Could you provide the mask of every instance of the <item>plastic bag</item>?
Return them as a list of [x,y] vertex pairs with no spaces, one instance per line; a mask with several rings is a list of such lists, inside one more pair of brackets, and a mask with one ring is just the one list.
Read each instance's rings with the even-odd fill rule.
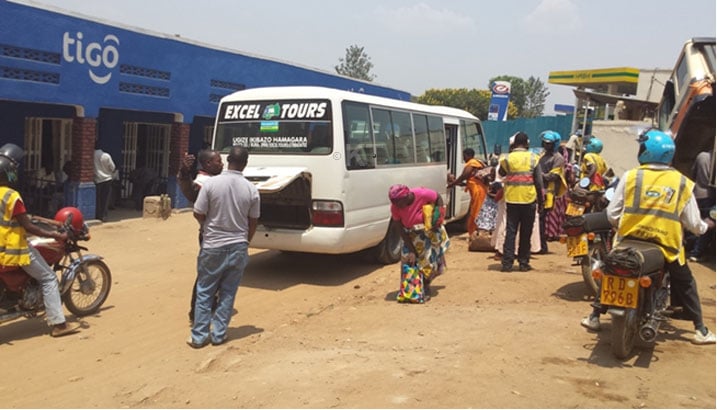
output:
[[396,297],[397,301],[403,303],[424,303],[424,292],[423,273],[417,266],[403,263],[401,265],[401,277],[399,290]]

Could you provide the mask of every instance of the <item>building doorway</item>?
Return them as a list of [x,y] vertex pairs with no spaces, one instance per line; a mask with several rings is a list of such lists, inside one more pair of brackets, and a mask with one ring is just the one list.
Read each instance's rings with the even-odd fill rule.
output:
[[24,145],[25,155],[21,165],[22,173],[19,188],[26,206],[30,213],[53,218],[57,210],[64,206],[64,187],[68,177],[65,166],[71,160],[72,154],[71,142],[72,138],[72,119],[54,118],[27,117],[25,121],[24,138]]
[[167,181],[169,165],[169,146],[171,130],[171,125],[133,122],[123,122],[123,131],[122,162],[118,164],[119,174],[119,179],[116,190],[118,195],[114,199],[121,202],[122,206],[133,207],[137,210],[142,210],[144,196],[163,194],[167,192]]

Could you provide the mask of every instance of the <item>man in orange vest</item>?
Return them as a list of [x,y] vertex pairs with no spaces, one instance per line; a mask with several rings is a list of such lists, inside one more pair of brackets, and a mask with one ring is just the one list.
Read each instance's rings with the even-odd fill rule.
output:
[[[696,344],[715,344],[715,335],[704,325],[700,302],[695,281],[690,269],[685,260],[685,250],[683,244],[683,228],[695,234],[703,234],[714,222],[708,219],[702,221],[693,192],[694,183],[678,171],[669,166],[675,153],[675,146],[671,137],[658,129],[650,129],[639,136],[640,147],[638,154],[639,167],[626,172],[618,184],[614,196],[607,209],[607,215],[612,225],[617,227],[616,243],[620,243],[625,237],[651,242],[660,246],[665,259],[666,268],[670,274],[671,294],[673,306],[683,307],[684,311],[680,318],[692,320],[696,331],[692,341]],[[604,312],[597,299],[592,315],[582,319],[581,325],[595,332],[600,329],[599,315]]]
[[532,269],[529,263],[530,257],[530,239],[535,221],[536,205],[539,211],[543,211],[543,186],[542,175],[538,166],[538,156],[528,150],[529,140],[528,135],[523,132],[518,132],[514,137],[514,148],[508,155],[501,158],[498,173],[503,176],[504,190],[504,198],[506,202],[506,236],[503,248],[502,265],[501,272],[512,272],[515,255],[516,233],[520,231],[520,237],[518,249],[518,259],[520,271],[524,272]]

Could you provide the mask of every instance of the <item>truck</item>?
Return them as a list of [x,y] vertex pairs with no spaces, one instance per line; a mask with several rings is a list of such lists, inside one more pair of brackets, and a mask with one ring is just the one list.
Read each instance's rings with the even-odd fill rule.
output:
[[694,37],[684,43],[670,77],[665,85],[662,97],[658,106],[657,117],[658,127],[672,136],[675,142],[676,150],[672,165],[686,176],[691,177],[693,163],[698,153],[706,151],[711,153],[711,168],[710,186],[715,187],[715,37]]

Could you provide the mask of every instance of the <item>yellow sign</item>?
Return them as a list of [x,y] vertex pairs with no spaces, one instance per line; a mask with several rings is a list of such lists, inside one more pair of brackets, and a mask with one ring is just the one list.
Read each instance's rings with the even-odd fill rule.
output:
[[557,84],[574,85],[597,84],[624,83],[637,84],[639,77],[639,69],[627,67],[588,70],[566,71],[554,71],[549,73],[548,83]]

